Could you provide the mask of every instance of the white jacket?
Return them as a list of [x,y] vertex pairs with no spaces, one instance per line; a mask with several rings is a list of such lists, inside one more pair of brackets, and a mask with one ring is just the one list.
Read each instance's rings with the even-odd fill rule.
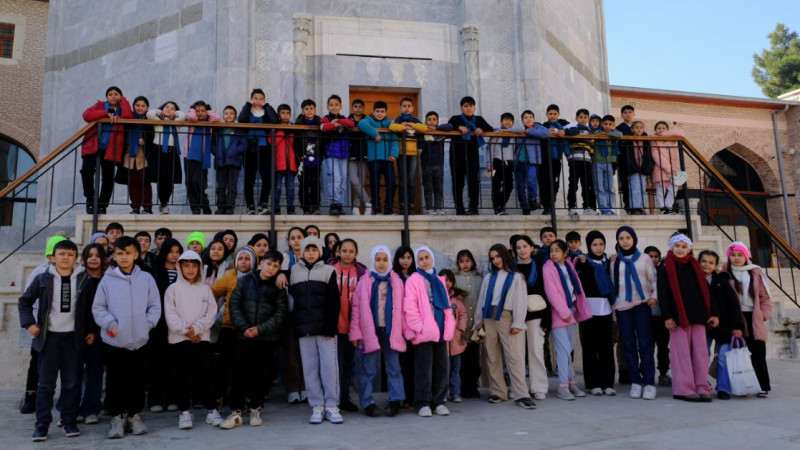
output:
[[178,268],[178,280],[167,288],[164,298],[164,310],[165,318],[168,328],[168,343],[174,344],[189,340],[185,334],[187,327],[192,326],[196,334],[202,334],[202,341],[210,341],[211,331],[217,312],[217,304],[211,289],[204,283],[203,268],[200,256],[195,251],[187,250],[179,257],[178,266],[182,261],[193,260],[198,262],[198,274],[199,278],[195,283],[191,283],[183,277],[182,271]]

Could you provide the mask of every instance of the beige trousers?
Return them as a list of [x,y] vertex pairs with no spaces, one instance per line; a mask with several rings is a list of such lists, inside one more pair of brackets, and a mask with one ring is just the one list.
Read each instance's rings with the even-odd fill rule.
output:
[[500,320],[484,319],[483,323],[486,335],[485,344],[489,369],[490,393],[498,396],[504,400],[508,399],[508,390],[503,374],[503,357],[507,367],[511,383],[511,395],[514,400],[529,397],[525,380],[525,368],[524,364],[525,352],[525,335],[524,331],[512,336],[510,330],[512,319],[511,311],[503,311]]

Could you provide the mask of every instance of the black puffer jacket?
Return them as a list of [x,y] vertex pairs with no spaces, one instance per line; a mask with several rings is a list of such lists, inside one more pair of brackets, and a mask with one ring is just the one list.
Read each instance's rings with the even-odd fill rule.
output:
[[718,314],[719,324],[716,328],[708,331],[708,336],[713,338],[720,344],[726,344],[730,342],[733,330],[741,330],[746,335],[745,325],[738,296],[730,283],[731,277],[727,272],[713,273],[709,288],[710,292],[712,309]]
[[257,272],[253,272],[239,278],[235,289],[232,294],[229,304],[231,320],[240,339],[247,339],[242,335],[247,329],[255,326],[258,330],[258,336],[254,339],[264,341],[277,342],[283,339],[282,331],[288,308],[288,297],[285,289],[278,289],[275,283],[275,277],[267,280],[262,280]]
[[335,336],[338,331],[338,320],[340,307],[339,292],[333,266],[327,265],[321,259],[310,265],[304,260],[299,261],[291,268],[291,281],[289,291],[293,300],[292,316],[297,337],[312,336]]

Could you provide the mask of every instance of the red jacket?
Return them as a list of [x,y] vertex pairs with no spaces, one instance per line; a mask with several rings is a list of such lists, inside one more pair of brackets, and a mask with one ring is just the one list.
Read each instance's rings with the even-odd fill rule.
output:
[[275,130],[275,145],[273,146],[275,158],[275,171],[289,171],[296,173],[298,169],[297,164],[297,159],[294,150],[294,133],[281,130]]
[[[113,161],[118,163],[122,162],[124,143],[124,129],[123,125],[114,125],[112,134],[105,155],[104,159]],[[95,154],[98,150],[98,143],[97,128],[96,126],[89,129],[84,136],[82,147],[81,156],[85,156]],[[83,118],[87,123],[100,119],[107,118],[108,114],[104,107],[105,101],[97,101],[94,105],[86,109],[83,114]],[[122,97],[119,104],[120,112],[119,117],[127,119],[133,118],[132,108],[126,98]]]

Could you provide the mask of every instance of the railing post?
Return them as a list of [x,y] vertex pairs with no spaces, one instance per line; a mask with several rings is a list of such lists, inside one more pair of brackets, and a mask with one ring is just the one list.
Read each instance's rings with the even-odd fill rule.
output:
[[[687,234],[690,239],[694,239],[693,234],[691,219],[691,214],[690,210],[689,201],[688,176],[687,178],[687,182],[685,183],[683,188],[684,192],[683,200],[684,206],[684,213],[685,217]],[[682,141],[678,141],[679,155],[679,163],[681,171],[686,171],[684,151],[684,145]]]
[[400,151],[401,169],[401,188],[400,193],[403,200],[402,204],[404,220],[403,223],[403,228],[401,232],[401,237],[402,245],[406,246],[410,246],[410,231],[408,205],[409,201],[408,196],[407,181],[407,164],[408,162],[406,156],[406,133],[400,133],[401,147]]
[[102,124],[98,122],[97,135],[98,147],[95,156],[94,190],[93,203],[92,233],[96,233],[98,230],[99,199],[100,191],[100,180],[102,168],[101,167],[101,156],[99,147],[99,143],[101,139],[102,131]]
[[[270,158],[270,171],[271,175],[270,180],[271,186],[270,193],[271,199],[267,198],[267,205],[272,204],[272,208],[270,208],[270,227],[269,234],[270,248],[277,248],[277,231],[275,227],[275,210],[278,206],[271,200],[275,198],[276,184],[275,158],[277,157],[276,142],[275,136],[276,131],[273,127],[270,131],[271,142],[273,157]],[[289,167],[287,164],[287,171]]]
[[549,181],[550,185],[548,188],[548,191],[550,199],[550,208],[551,226],[558,231],[556,214],[555,201],[554,176],[552,160],[553,139],[549,137],[548,142],[548,153],[546,157],[548,164]]

